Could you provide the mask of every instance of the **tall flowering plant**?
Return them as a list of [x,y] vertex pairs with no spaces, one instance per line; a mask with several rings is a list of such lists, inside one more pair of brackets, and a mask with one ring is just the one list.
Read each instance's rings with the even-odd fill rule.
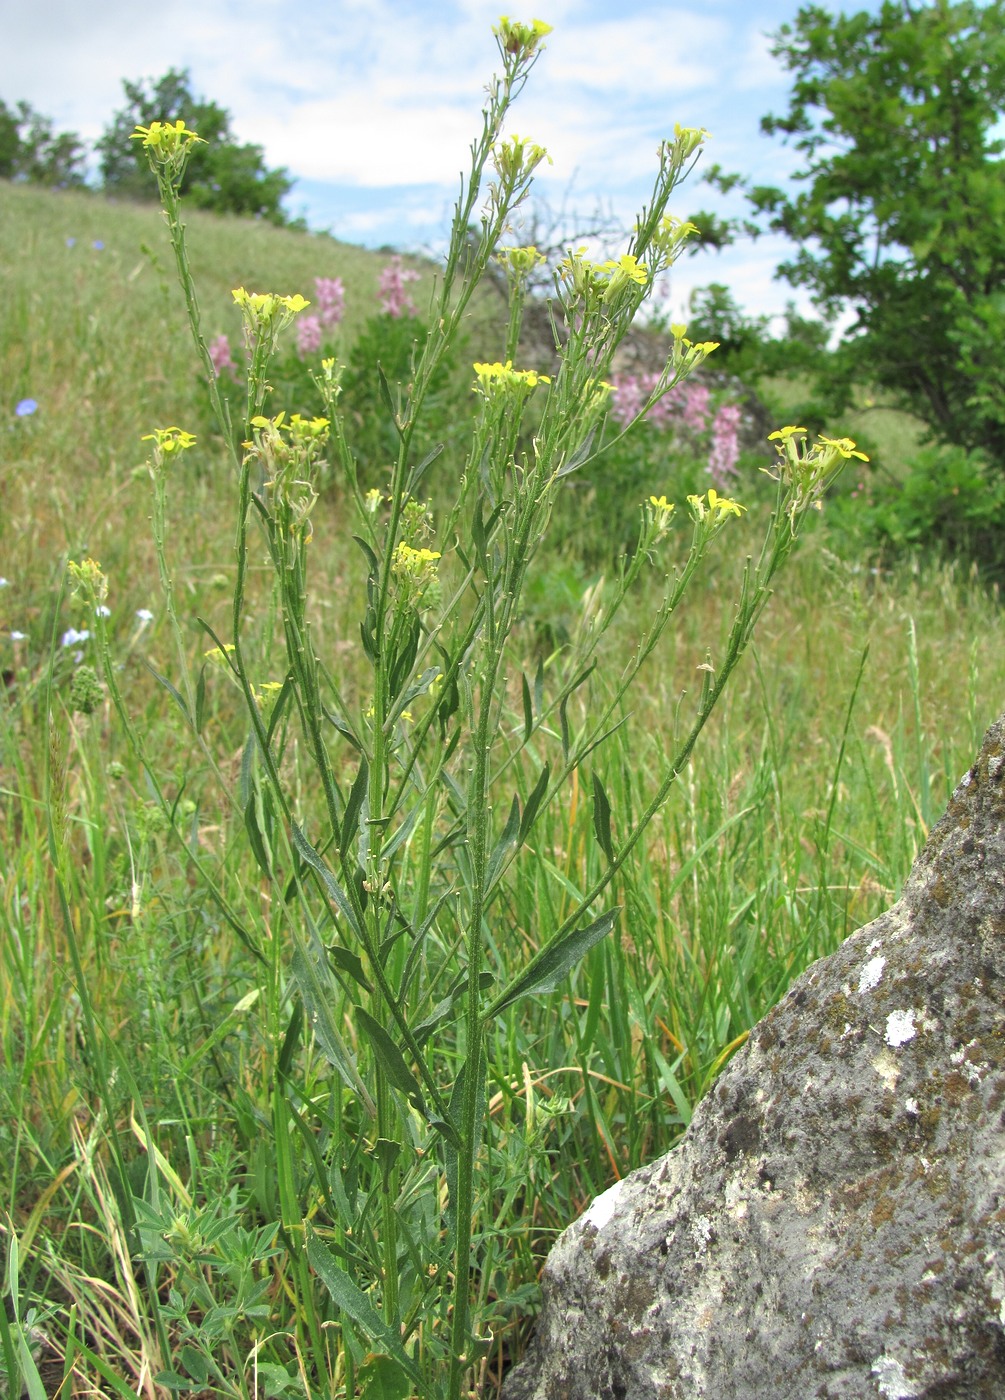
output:
[[[236,571],[230,633],[216,652],[243,697],[248,726],[246,827],[264,878],[275,891],[257,946],[271,937],[269,1019],[276,1056],[272,1120],[284,1265],[282,1297],[293,1299],[298,1363],[309,1391],[458,1399],[469,1392],[491,1344],[482,1221],[493,1189],[486,1087],[492,1035],[530,999],[559,994],[583,957],[618,925],[617,881],[688,760],[748,641],[802,517],[855,446],[842,439],[810,443],[797,427],[776,433],[778,499],[770,526],[745,575],[725,646],[702,667],[703,687],[635,814],[613,812],[595,760],[645,660],[659,644],[695,575],[724,532],[741,528],[742,506],[712,488],[678,503],[656,494],[640,504],[637,545],[564,654],[528,676],[520,631],[521,601],[557,501],[592,452],[611,408],[610,364],[635,316],[692,231],[666,211],[669,198],[702,149],[704,132],[679,127],[659,148],[654,190],[625,253],[601,263],[572,248],[558,270],[554,311],[565,324],[559,368],[548,377],[518,365],[517,350],[532,252],[500,244],[546,152],[528,139],[503,134],[504,118],[538,58],[548,26],[502,19],[495,30],[500,59],[455,215],[436,302],[406,390],[380,382],[397,449],[384,487],[363,485],[340,400],[343,366],[326,357],[317,376],[325,414],[292,416],[268,403],[268,371],[281,338],[308,306],[302,296],[235,291],[250,351],[245,420],[234,432],[201,331],[178,206],[178,184],[195,135],[183,127],[138,129],[157,176],[197,347],[231,455],[236,485]],[[367,673],[363,696],[352,702],[314,639],[310,568],[319,471],[330,454],[344,477],[347,508],[354,510],[362,602],[356,637]],[[507,935],[507,889],[523,865],[546,887],[557,878],[534,832],[581,777],[593,793],[593,834],[602,859],[593,882],[570,902],[554,893],[555,923],[537,930],[516,972],[493,951]],[[497,359],[472,366],[466,451],[451,461],[414,450],[431,390],[493,255],[506,260],[511,310]],[[577,724],[569,705],[599,663],[599,642],[645,574],[656,567],[666,582],[629,665]],[[273,568],[284,673],[267,695],[246,655],[248,560],[265,546]],[[670,354],[646,397],[651,403],[676,390],[715,347],[693,343],[675,326]],[[331,1070],[330,1096],[322,1102],[297,1087],[297,1044],[305,1025]],[[151,472],[161,484],[188,436],[176,428],[155,433]],[[293,737],[310,758],[311,783],[288,781]],[[172,687],[196,726],[198,686]],[[434,517],[425,492],[436,471],[444,504]],[[307,1144],[299,1176],[290,1156],[300,1140]]]

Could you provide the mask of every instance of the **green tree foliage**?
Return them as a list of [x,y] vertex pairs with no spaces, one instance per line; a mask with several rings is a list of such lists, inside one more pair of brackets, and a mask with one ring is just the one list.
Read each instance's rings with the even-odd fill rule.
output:
[[86,149],[79,136],[72,132],[55,133],[52,120],[34,111],[26,101],[19,101],[13,109],[0,100],[0,178],[30,181],[56,188],[84,185]]
[[105,192],[151,201],[157,200],[157,189],[139,142],[129,140],[137,125],[149,126],[152,121],[173,122],[180,118],[208,144],[194,147],[181,188],[191,205],[217,212],[256,216],[278,225],[292,224],[280,204],[294,183],[284,168],[267,169],[261,146],[237,143],[232,132],[230,114],[218,104],[193,97],[188,70],[170,69],[161,79],[151,83],[123,81],[123,86],[128,105],[116,114],[96,145]]
[[805,286],[829,321],[849,307],[857,317],[834,355],[820,358],[818,391],[831,412],[847,406],[853,384],[868,381],[888,391],[893,402],[924,420],[938,439],[986,451],[998,466],[1005,467],[1005,168],[995,127],[1005,106],[1005,2],[888,0],[878,12],[834,16],[817,6],[807,6],[775,36],[773,52],[795,76],[788,113],[763,119],[763,131],[793,141],[806,162],[796,177],[804,188],[793,197],[777,188],[752,188],[747,195],[767,227],[793,238],[798,251],[778,272],[794,285]]

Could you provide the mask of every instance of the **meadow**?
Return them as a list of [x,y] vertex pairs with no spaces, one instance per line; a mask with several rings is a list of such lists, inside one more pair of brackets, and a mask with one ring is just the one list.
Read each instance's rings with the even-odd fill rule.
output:
[[[409,1395],[409,1382],[360,1297],[391,1316],[380,1260],[387,1200],[402,1225],[393,1256],[415,1356],[434,1355],[451,1316],[425,1320],[419,1274],[448,1270],[434,1204],[454,1193],[457,1171],[415,1108],[414,1079],[354,1008],[367,974],[351,950],[334,949],[327,1023],[360,1062],[403,1081],[381,1112],[400,1138],[369,1132],[355,1096],[311,1032],[318,1015],[294,970],[299,911],[278,812],[260,772],[240,679],[212,638],[227,638],[237,576],[235,474],[196,361],[160,211],[0,183],[0,671],[0,1229],[7,1261],[1,1370],[23,1376],[30,1393],[145,1395]],[[505,1005],[485,1033],[484,1141],[471,1189],[472,1308],[485,1339],[463,1382],[491,1396],[526,1339],[548,1244],[601,1189],[673,1146],[720,1069],[800,971],[894,901],[915,855],[1000,708],[1005,668],[998,594],[950,562],[849,557],[828,535],[826,500],[778,576],[752,641],[661,809],[611,881],[617,924],[538,995]],[[513,620],[513,667],[499,676],[508,756],[491,795],[500,829],[515,783],[525,815],[539,774],[608,706],[612,732],[600,760],[571,767],[485,917],[486,957],[497,986],[511,985],[602,875],[609,850],[647,801],[647,776],[662,772],[733,622],[744,565],[773,509],[754,453],[730,491],[747,505],[626,695],[617,688],[659,608],[667,568],[651,567],[595,649],[601,664],[541,720],[542,698],[619,576],[597,500],[620,486],[597,475],[556,544],[530,560],[523,609]],[[377,313],[385,257],[305,233],[193,212],[186,222],[205,335],[241,343],[234,287],[311,296],[315,278],[341,279],[346,293],[336,352],[347,361]],[[350,491],[322,472],[311,516],[309,610],[312,642],[345,708],[365,710],[369,672],[358,626],[368,587]],[[396,840],[397,881],[426,929],[464,860],[439,834],[450,794]],[[262,537],[248,547],[244,626],[259,683],[283,685],[283,616]],[[471,1025],[448,1014],[464,989],[429,973],[423,1025],[448,1083],[463,1060]],[[291,723],[281,773],[299,820],[318,822],[324,807],[309,737]],[[488,302],[472,301],[459,328],[472,361],[506,360],[507,328]],[[171,423],[195,434],[196,445],[171,462],[160,510],[145,435]],[[101,628],[113,672],[103,671],[94,616],[67,583],[67,563],[91,557],[102,565]],[[462,470],[447,385],[441,454],[424,485],[439,517],[449,478]],[[342,1292],[303,1244],[305,1220],[358,1281],[359,1293]],[[667,456],[638,497],[674,495],[696,467]],[[373,383],[346,427],[381,450],[369,417],[387,411]],[[917,429],[891,415],[881,427],[893,476]],[[437,283],[435,266],[414,259],[411,293],[422,317]],[[434,927],[417,962],[450,967],[452,931]],[[356,792],[356,750],[345,744],[332,761],[340,792]],[[389,473],[376,457],[359,490],[385,491]],[[80,667],[93,666],[97,690],[81,705]],[[409,339],[407,315],[386,330]],[[299,393],[292,352],[286,388]]]

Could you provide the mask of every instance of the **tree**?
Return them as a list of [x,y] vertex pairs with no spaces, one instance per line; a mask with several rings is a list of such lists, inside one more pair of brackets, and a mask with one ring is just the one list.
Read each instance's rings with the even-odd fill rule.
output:
[[129,140],[137,125],[149,126],[151,122],[183,120],[208,143],[194,147],[180,189],[194,206],[214,211],[257,216],[279,225],[291,224],[280,203],[294,184],[285,169],[267,169],[261,146],[237,143],[232,133],[229,113],[218,104],[193,97],[188,70],[171,69],[156,82],[122,82],[128,105],[117,113],[97,143],[103,187],[108,192],[142,200],[157,200],[157,187],[139,142]]
[[85,147],[79,136],[72,132],[55,133],[51,119],[35,112],[27,102],[19,101],[13,110],[0,100],[0,177],[37,183],[57,188],[83,185],[85,181]]
[[[871,383],[888,391],[893,402],[925,421],[936,438],[983,450],[1005,470],[1005,164],[994,128],[1005,106],[1005,2],[886,0],[877,14],[834,15],[810,5],[774,36],[773,54],[796,76],[787,115],[764,117],[762,130],[792,140],[806,162],[795,178],[806,187],[794,196],[774,187],[750,188],[747,195],[769,229],[787,234],[797,245],[796,255],[777,269],[791,284],[809,288],[814,302],[830,322],[849,307],[857,317],[833,355],[822,358],[822,395],[831,411],[848,405],[854,384]],[[725,187],[732,178],[713,172]]]

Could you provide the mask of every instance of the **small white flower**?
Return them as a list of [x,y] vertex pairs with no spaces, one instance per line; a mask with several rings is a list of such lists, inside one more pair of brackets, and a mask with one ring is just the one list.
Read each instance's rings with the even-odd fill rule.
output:
[[0,576],[0,588],[2,588],[10,586],[10,581],[5,577]]
[[111,609],[106,605],[102,604],[97,606],[96,611],[97,615],[102,618],[107,618],[111,616]]
[[152,621],[154,615],[152,611],[146,608],[141,608],[136,611],[135,615],[140,622],[144,623],[148,623]]
[[9,635],[12,642],[19,642],[26,639],[27,634],[17,630],[12,630]]
[[87,641],[90,637],[90,633],[89,629],[78,630],[71,627],[61,636],[61,645],[64,647],[74,646]]

